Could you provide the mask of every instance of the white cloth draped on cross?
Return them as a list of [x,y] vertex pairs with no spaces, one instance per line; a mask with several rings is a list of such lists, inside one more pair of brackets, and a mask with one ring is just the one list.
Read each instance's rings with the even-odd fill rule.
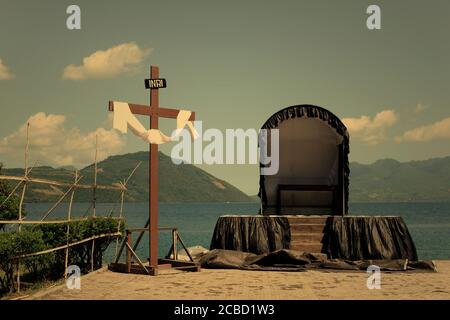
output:
[[177,116],[177,127],[171,137],[164,134],[158,129],[146,129],[131,111],[128,103],[113,101],[114,106],[113,127],[123,133],[126,133],[128,127],[137,136],[141,138],[145,141],[151,144],[161,144],[172,141],[179,135],[186,125],[187,125],[193,139],[198,138],[198,134],[193,125],[189,119],[191,115],[191,111],[185,110],[180,110]]

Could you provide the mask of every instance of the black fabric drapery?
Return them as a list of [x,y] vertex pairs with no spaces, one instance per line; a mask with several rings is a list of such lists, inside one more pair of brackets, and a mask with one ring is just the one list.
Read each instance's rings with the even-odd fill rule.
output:
[[[401,217],[374,217],[370,216],[360,217],[344,217],[334,216],[328,218],[324,229],[323,246],[322,253],[326,253],[329,258],[336,258],[350,260],[379,259],[408,259],[413,262],[418,259],[415,245],[406,225]],[[221,249],[241,251],[257,254],[269,253],[281,249],[290,249],[291,234],[289,220],[284,216],[222,216],[217,221],[211,243],[210,249]]]
[[284,217],[258,216],[223,216],[218,219],[211,242],[210,249],[223,249],[250,252],[257,254],[271,252],[280,249],[285,249],[289,248],[291,236],[288,219]]
[[431,272],[436,271],[436,266],[433,261],[412,261],[405,259],[360,260],[356,261],[341,259],[330,259],[324,254],[314,254],[284,249],[281,249],[270,253],[257,255],[244,252],[219,249],[215,249],[207,253],[197,260],[203,268],[222,269],[236,269],[249,270],[272,271],[304,271],[318,269],[351,270],[355,271],[360,270],[365,272],[370,265],[375,265],[379,267],[381,271],[429,271]]
[[[344,200],[345,215],[348,211],[349,178],[350,173],[348,155],[350,151],[349,144],[349,135],[346,127],[339,118],[329,111],[321,107],[312,105],[308,105],[297,105],[284,108],[271,116],[260,129],[273,129],[278,127],[280,123],[289,119],[302,117],[317,118],[323,121],[333,128],[337,133],[343,137],[343,163],[342,163],[344,174],[343,186],[345,199]],[[267,197],[265,187],[264,175],[260,175],[259,185],[260,187],[258,195],[261,198],[263,213],[267,206]],[[262,166],[260,163],[260,171]]]
[[373,259],[408,259],[414,261],[418,259],[415,245],[406,225],[401,217],[396,217],[380,217],[332,217],[328,219],[325,229],[323,242],[324,246],[323,252],[332,258],[339,258],[352,260]]

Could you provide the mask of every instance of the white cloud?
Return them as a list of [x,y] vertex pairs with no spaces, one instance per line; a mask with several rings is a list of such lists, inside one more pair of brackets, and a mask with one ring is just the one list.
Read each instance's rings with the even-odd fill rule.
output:
[[135,71],[137,67],[152,51],[152,49],[141,49],[135,42],[130,42],[115,46],[105,50],[99,50],[84,58],[82,65],[76,66],[78,65],[71,64],[65,67],[62,79],[77,80],[105,78],[110,78],[125,73],[129,73]]
[[2,59],[0,57],[0,80],[9,80],[13,78],[14,78],[14,74],[10,72],[10,71],[7,66],[3,63]]
[[37,160],[40,164],[44,164],[56,166],[71,165],[79,167],[92,163],[94,159],[95,147],[95,138],[97,135],[98,143],[98,160],[101,161],[110,155],[118,152],[124,147],[125,143],[121,135],[114,129],[109,130],[102,127],[90,132],[82,133],[78,127],[66,128],[65,124],[66,118],[64,115],[47,114],[40,112],[31,117],[13,133],[4,138],[0,139],[0,155],[2,160],[6,158],[14,163],[22,164],[26,141],[26,137],[27,123],[30,123],[29,132],[30,156],[33,161]]
[[434,140],[439,139],[450,139],[450,116],[441,120],[431,124],[422,126],[405,132],[403,135],[395,137],[396,142],[403,142],[407,141],[412,142],[422,142]]
[[386,139],[386,129],[393,126],[397,122],[398,118],[397,114],[392,110],[383,110],[375,115],[373,119],[371,117],[364,115],[358,118],[347,118],[341,119],[346,126],[352,138],[362,141],[362,142],[370,145],[374,145],[378,144]]

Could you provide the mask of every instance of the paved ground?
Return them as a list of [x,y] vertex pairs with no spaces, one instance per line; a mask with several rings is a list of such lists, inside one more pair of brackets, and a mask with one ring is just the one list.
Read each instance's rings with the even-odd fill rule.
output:
[[161,275],[154,277],[140,275],[116,273],[105,270],[81,277],[81,290],[70,290],[63,286],[42,290],[26,298],[29,299],[181,299],[313,299],[450,299],[450,260],[436,261],[438,272],[383,272],[381,276],[381,290],[368,290],[366,284],[367,276],[366,272],[330,271],[283,272],[202,269],[199,273],[172,271],[164,271]]

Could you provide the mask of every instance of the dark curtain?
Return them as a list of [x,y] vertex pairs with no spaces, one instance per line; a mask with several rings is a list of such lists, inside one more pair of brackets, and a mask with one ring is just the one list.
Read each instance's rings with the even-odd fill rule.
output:
[[408,259],[414,261],[418,259],[415,245],[406,225],[401,217],[389,217],[330,217],[327,221],[323,242],[324,246],[323,252],[332,258],[339,258],[352,260],[373,259]]
[[256,216],[224,216],[218,218],[212,239],[210,249],[223,249],[247,252],[258,254],[271,252],[280,249],[289,249],[291,235],[288,218],[282,217]]
[[[278,127],[281,122],[290,119],[301,117],[317,118],[327,123],[331,127],[340,135],[343,137],[343,148],[342,163],[344,174],[344,179],[343,184],[345,200],[344,201],[345,215],[348,211],[349,178],[350,173],[348,155],[350,151],[349,144],[349,135],[345,126],[339,118],[329,111],[321,107],[312,105],[297,105],[285,108],[272,115],[264,124],[260,129],[273,129]],[[263,213],[267,206],[267,197],[265,187],[264,175],[260,175],[259,183],[260,187],[258,195],[261,199]]]

